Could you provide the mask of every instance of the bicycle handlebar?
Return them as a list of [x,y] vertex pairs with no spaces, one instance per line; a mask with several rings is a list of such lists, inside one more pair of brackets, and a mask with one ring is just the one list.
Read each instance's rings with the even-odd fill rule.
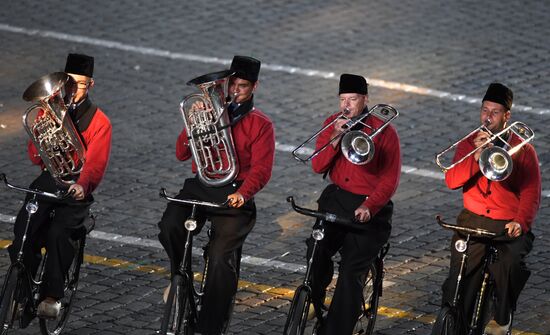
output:
[[328,222],[339,224],[339,225],[355,229],[366,229],[366,224],[358,221],[354,219],[350,219],[339,217],[336,214],[320,211],[304,208],[297,205],[295,203],[293,196],[288,196],[287,200],[295,211],[303,215],[312,217]]
[[208,207],[219,208],[227,208],[227,207],[229,200],[224,201],[226,202],[220,203],[208,202],[191,199],[178,199],[167,195],[166,192],[165,188],[161,188],[159,193],[160,197],[161,197],[169,201],[174,202],[191,205],[195,205]]
[[478,228],[474,228],[464,227],[444,222],[441,218],[441,215],[436,215],[436,219],[438,223],[441,227],[461,233],[469,234],[478,237],[488,238],[492,239],[506,235],[506,228],[502,232],[496,233],[484,229]]
[[35,194],[41,196],[59,200],[65,200],[71,196],[75,193],[74,189],[69,192],[65,192],[59,191],[56,193],[52,193],[39,190],[35,189],[31,189],[13,185],[7,181],[6,175],[4,173],[0,173],[0,180],[4,182],[4,183],[8,188],[27,193]]

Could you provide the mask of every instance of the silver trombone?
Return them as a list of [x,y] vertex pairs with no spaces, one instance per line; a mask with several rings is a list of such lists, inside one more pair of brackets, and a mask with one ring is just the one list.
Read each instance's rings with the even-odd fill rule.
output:
[[[491,132],[487,127],[490,123],[488,119],[485,123],[471,132],[436,155],[436,164],[446,172],[462,162],[479,150],[482,150],[478,161],[482,174],[491,181],[500,181],[504,180],[510,175],[513,170],[513,161],[511,156],[520,150],[526,144],[533,140],[534,136],[534,131],[524,123],[518,121],[514,122],[500,131],[496,133]],[[450,165],[446,165],[441,162],[442,156],[454,148],[461,142],[479,131],[487,132],[489,136],[484,143]],[[509,140],[512,133],[520,138],[521,142],[512,147],[505,137],[506,136]],[[505,148],[496,146],[486,146],[497,139],[505,143]]]
[[[375,149],[373,139],[378,134],[394,119],[400,114],[396,108],[386,104],[377,104],[365,113],[352,118],[348,117],[349,112],[347,109],[331,122],[318,131],[292,151],[294,158],[305,163],[312,159],[334,142],[342,138],[341,144],[340,144],[342,152],[346,159],[352,163],[358,165],[364,165],[371,161],[374,155]],[[342,119],[347,120],[345,131],[333,137],[324,145],[306,157],[301,156],[306,150],[305,146],[313,141],[323,132],[334,125],[337,121]],[[366,124],[366,118],[371,115],[385,122],[380,127],[374,128]],[[361,125],[361,128],[367,128],[372,132],[368,134],[361,130],[352,130],[357,125]]]

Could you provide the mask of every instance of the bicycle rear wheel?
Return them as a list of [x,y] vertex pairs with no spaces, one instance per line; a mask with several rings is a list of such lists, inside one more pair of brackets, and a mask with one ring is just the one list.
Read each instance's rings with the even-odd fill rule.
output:
[[18,290],[18,284],[20,269],[14,266],[9,272],[7,276],[2,289],[2,293],[0,303],[0,334],[4,335],[7,333],[8,329],[12,327],[15,319],[17,305],[16,298]]
[[289,312],[285,326],[283,335],[299,335],[303,334],[307,320],[309,310],[310,300],[310,294],[307,289],[303,287],[299,287],[296,292],[293,299]]
[[172,334],[176,335],[179,334],[190,335],[194,334],[194,326],[192,318],[191,304],[192,294],[189,290],[189,285],[181,274],[177,274],[172,279],[168,297],[164,309],[164,313],[162,321],[160,335]]
[[377,278],[383,274],[378,273],[375,263],[376,261],[369,266],[368,272],[365,276],[363,290],[363,304],[361,313],[354,327],[353,334],[372,334],[376,320],[379,299],[382,282],[381,278]]
[[85,242],[85,237],[77,241],[76,252],[67,274],[64,286],[64,296],[61,300],[60,298],[61,306],[60,312],[57,318],[53,319],[40,318],[39,322],[42,335],[56,335],[60,334],[66,325],[70,314],[71,309],[78,287],[79,274],[82,262],[83,262],[83,257]]

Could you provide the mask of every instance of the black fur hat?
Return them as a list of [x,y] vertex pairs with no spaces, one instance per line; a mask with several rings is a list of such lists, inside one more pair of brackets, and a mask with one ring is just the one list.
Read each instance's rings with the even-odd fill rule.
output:
[[482,101],[489,101],[501,104],[509,110],[511,109],[513,101],[513,93],[511,89],[502,84],[498,83],[491,83],[488,88]]
[[339,94],[346,93],[356,93],[364,95],[368,95],[368,85],[365,78],[361,76],[352,74],[342,74],[340,78],[339,89]]
[[254,58],[245,56],[234,56],[231,65],[230,70],[235,72],[234,76],[255,83],[258,79],[261,65],[260,61]]
[[70,53],[68,55],[64,72],[69,73],[86,76],[89,77],[93,77],[94,63],[94,59],[93,57],[81,54],[74,54]]

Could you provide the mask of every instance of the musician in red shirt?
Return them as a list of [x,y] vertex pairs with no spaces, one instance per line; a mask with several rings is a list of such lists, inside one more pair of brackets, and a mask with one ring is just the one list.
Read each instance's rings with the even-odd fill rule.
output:
[[[326,318],[322,323],[318,334],[351,334],[361,310],[363,288],[361,278],[377,255],[380,249],[389,240],[393,207],[391,199],[398,186],[401,168],[401,160],[399,139],[395,128],[390,124],[379,134],[373,138],[375,149],[374,157],[369,163],[357,166],[346,159],[340,149],[340,141],[335,141],[311,160],[314,172],[328,174],[332,183],[325,188],[318,200],[320,210],[349,218],[355,218],[368,229],[364,231],[354,231],[334,225],[326,225],[324,240],[320,240],[318,251],[312,265],[312,298],[315,305],[320,306],[324,300],[325,291],[333,276],[333,262],[331,258],[339,249],[342,257],[339,269],[339,276],[331,305]],[[351,74],[341,74],[339,86],[339,112],[329,117],[323,124],[327,125],[346,111],[350,119],[368,111],[368,86],[364,77]],[[341,119],[321,133],[315,147],[319,149],[329,142],[331,138],[346,130],[346,120]],[[366,124],[377,129],[384,122],[373,116],[367,116]],[[308,241],[308,255],[310,255],[313,241],[310,237]],[[360,124],[359,129],[369,134],[373,132]]]
[[[463,195],[464,209],[457,218],[457,224],[469,227],[486,229],[497,233],[507,229],[507,241],[496,244],[498,251],[498,260],[490,269],[495,279],[497,300],[495,316],[486,329],[486,334],[505,334],[511,322],[511,313],[515,310],[518,297],[530,274],[523,260],[532,248],[534,238],[531,228],[539,206],[541,194],[541,178],[537,154],[531,144],[526,144],[517,153],[513,154],[513,171],[509,177],[501,181],[491,181],[481,173],[478,161],[482,150],[478,150],[472,155],[446,172],[445,179],[447,186],[452,189],[462,189]],[[513,94],[509,88],[499,83],[491,83],[484,97],[480,112],[480,121],[494,134],[506,128],[511,117]],[[467,249],[468,257],[468,264],[466,276],[463,280],[467,288],[464,292],[464,315],[471,315],[477,289],[468,283],[480,283],[478,277],[481,266],[481,259],[485,252],[485,244],[474,240]],[[451,265],[450,274],[443,287],[443,303],[452,303],[461,255],[452,247],[459,236],[455,233],[451,246]],[[489,135],[486,131],[478,131],[458,144],[453,161],[455,162],[485,143]],[[510,132],[504,136],[509,145],[513,146],[521,142],[518,136]],[[488,145],[505,146],[501,140],[497,140]]]
[[[64,71],[76,81],[77,89],[68,112],[74,125],[86,148],[85,161],[81,171],[74,179],[74,183],[69,186],[61,185],[55,181],[43,162],[33,142],[28,141],[28,155],[33,164],[40,166],[42,173],[29,187],[52,193],[59,190],[74,191],[72,198],[57,201],[38,197],[39,209],[32,217],[28,237],[33,242],[27,244],[29,249],[25,253],[25,263],[35,272],[40,258],[40,250],[44,245],[48,252],[44,276],[45,284],[41,285],[42,302],[38,306],[37,314],[43,317],[56,318],[62,305],[59,301],[64,295],[64,279],[75,253],[70,237],[88,214],[90,205],[94,202],[92,194],[103,178],[108,162],[111,146],[111,123],[107,117],[90,99],[88,93],[94,85],[93,77],[94,59],[90,56],[79,54],[69,54]],[[17,216],[14,228],[15,237],[14,242],[9,248],[10,255],[14,260],[20,247],[27,219],[27,213],[23,205]]]
[[[212,224],[213,235],[208,250],[209,261],[203,299],[203,304],[195,331],[204,334],[221,334],[227,315],[232,303],[232,298],[236,292],[239,274],[240,251],[247,236],[255,224],[256,214],[254,195],[264,187],[271,177],[275,147],[274,129],[271,120],[259,109],[254,105],[253,94],[257,88],[261,62],[251,57],[235,56],[231,65],[230,71],[235,73],[229,78],[228,96],[233,97],[233,102],[228,106],[229,116],[232,122],[231,130],[239,167],[239,171],[234,181],[224,186],[213,186],[204,184],[198,177],[187,179],[176,198],[183,199],[193,199],[220,203],[228,200],[231,208],[218,210],[214,213],[207,213]],[[159,224],[159,240],[170,257],[171,273],[174,274],[182,260],[186,233],[183,223],[190,213],[190,207],[169,203]],[[187,131],[184,127],[177,140],[176,145],[176,157],[183,161],[193,158],[192,171],[197,172],[195,161],[189,146]],[[207,218],[202,213],[198,221],[199,227],[194,233],[199,233]]]

